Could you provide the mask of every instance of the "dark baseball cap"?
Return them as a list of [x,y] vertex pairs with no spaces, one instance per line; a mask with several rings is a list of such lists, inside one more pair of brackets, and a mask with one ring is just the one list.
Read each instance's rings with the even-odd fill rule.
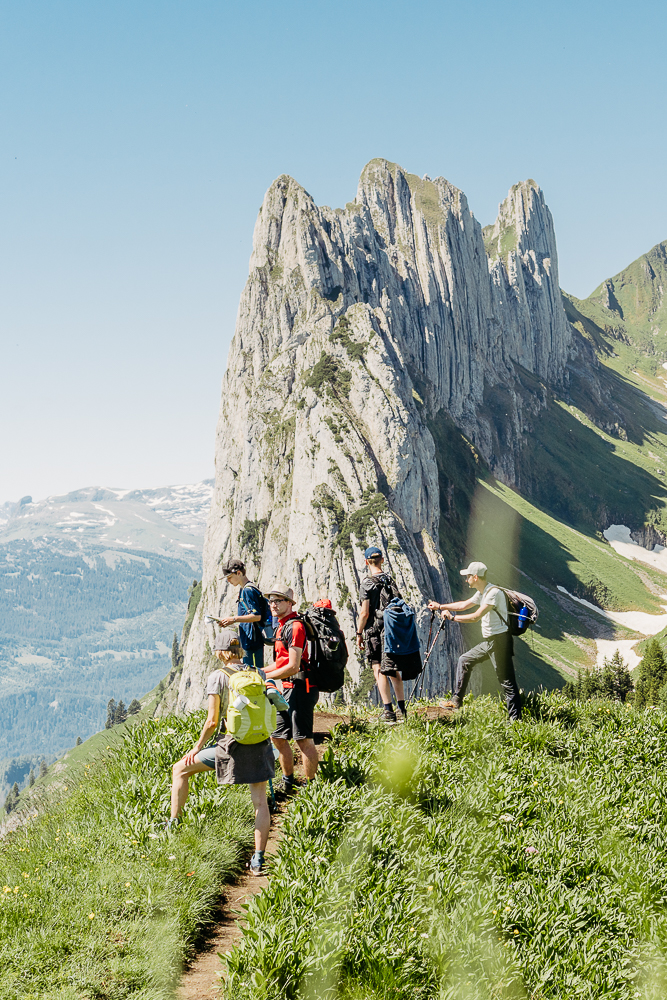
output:
[[365,559],[369,559],[373,557],[382,556],[382,552],[378,547],[374,546],[370,546],[365,550],[364,555]]
[[227,651],[231,650],[233,646],[240,646],[240,642],[238,634],[230,629],[226,628],[222,628],[219,632],[214,641],[213,648],[214,651]]
[[224,576],[228,576],[229,574],[238,572],[245,573],[245,565],[239,558],[230,558],[222,565],[222,571]]

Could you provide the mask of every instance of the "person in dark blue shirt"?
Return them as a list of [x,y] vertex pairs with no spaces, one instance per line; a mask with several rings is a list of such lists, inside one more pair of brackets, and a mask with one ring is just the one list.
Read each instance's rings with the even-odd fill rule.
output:
[[239,624],[239,637],[243,653],[243,662],[249,666],[259,670],[264,668],[264,651],[263,634],[261,629],[262,613],[264,609],[264,599],[259,589],[247,577],[244,564],[240,559],[231,558],[222,567],[223,574],[230,585],[240,587],[236,615],[217,620],[222,627],[228,627],[233,624]]

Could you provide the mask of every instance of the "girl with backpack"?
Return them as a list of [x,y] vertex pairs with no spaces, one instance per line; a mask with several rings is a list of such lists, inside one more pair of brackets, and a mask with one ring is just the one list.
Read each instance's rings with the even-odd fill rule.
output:
[[[222,667],[209,675],[207,683],[208,715],[198,740],[183,758],[172,766],[171,817],[166,826],[168,831],[175,828],[188,796],[190,775],[215,770],[218,784],[248,784],[255,813],[255,852],[250,862],[250,873],[257,875],[263,874],[264,855],[270,827],[270,817],[265,786],[275,773],[275,764],[270,734],[275,726],[276,710],[287,706],[276,688],[268,688],[258,672],[248,671],[241,659],[243,651],[237,635],[228,628],[222,628],[214,643],[214,652]],[[245,694],[239,685],[245,680]]]

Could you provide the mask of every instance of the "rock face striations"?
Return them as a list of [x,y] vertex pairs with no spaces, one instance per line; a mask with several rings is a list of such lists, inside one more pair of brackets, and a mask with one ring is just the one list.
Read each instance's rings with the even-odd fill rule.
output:
[[[379,544],[405,598],[416,605],[424,633],[428,625],[427,598],[446,599],[451,593],[438,539],[441,505],[435,445],[429,425],[449,417],[501,478],[513,483],[525,409],[540,408],[545,383],[562,384],[573,333],[562,308],[552,219],[539,188],[532,180],[515,186],[501,206],[496,224],[483,231],[470,211],[464,194],[444,179],[419,178],[384,160],[373,160],[361,174],[356,201],[341,209],[318,208],[309,194],[291,178],[282,176],[268,190],[256,223],[249,279],[243,293],[223,387],[216,443],[216,483],[204,550],[203,595],[190,636],[183,673],[167,704],[182,710],[200,707],[210,657],[203,615],[232,607],[234,597],[220,573],[220,560],[241,553],[249,564],[249,574],[263,587],[279,579],[293,584],[299,604],[330,596],[348,636],[354,637],[359,583],[364,574],[363,548],[371,542]],[[461,640],[454,626],[432,659],[426,683],[431,691],[448,689]],[[500,448],[492,400],[501,400],[509,445]],[[362,665],[351,656],[351,678],[358,682]]]

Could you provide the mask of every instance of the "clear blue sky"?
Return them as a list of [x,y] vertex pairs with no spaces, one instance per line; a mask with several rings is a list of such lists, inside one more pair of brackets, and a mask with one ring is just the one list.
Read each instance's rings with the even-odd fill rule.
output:
[[385,156],[417,174],[443,175],[464,190],[480,223],[491,222],[511,183],[533,176],[543,188],[556,222],[562,287],[581,296],[667,236],[667,210],[664,54],[667,6],[660,2],[450,2],[228,3],[217,0],[78,2],[74,0],[0,2],[0,274],[2,386],[0,397],[0,501],[100,484],[129,488],[187,482],[211,476],[220,384],[249,258],[254,221],[266,188],[280,173],[291,173],[321,203],[339,207],[353,197],[363,164],[375,156]]

